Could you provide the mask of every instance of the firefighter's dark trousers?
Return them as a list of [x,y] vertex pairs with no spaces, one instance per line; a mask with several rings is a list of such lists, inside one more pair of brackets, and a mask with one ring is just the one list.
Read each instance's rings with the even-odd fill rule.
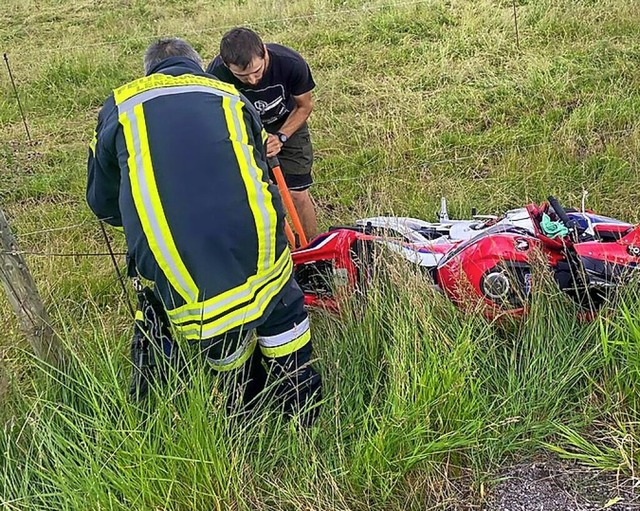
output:
[[215,371],[219,372],[230,396],[229,405],[231,409],[247,411],[262,402],[273,399],[280,405],[287,416],[297,416],[301,423],[308,425],[314,421],[319,411],[317,404],[321,396],[321,377],[311,366],[312,351],[311,330],[302,292],[293,277],[285,288],[273,309],[265,321],[253,331],[231,331],[222,336],[202,341],[201,345],[207,361]]
[[[218,337],[190,343],[200,349],[209,365],[219,376],[229,395],[228,407],[231,413],[245,413],[258,404],[273,400],[280,405],[287,416],[297,416],[302,424],[308,425],[314,422],[319,410],[317,405],[321,397],[321,377],[310,365],[312,354],[311,332],[307,313],[304,307],[304,296],[297,283],[291,277],[265,321],[254,330],[235,330]],[[153,381],[165,382],[168,367],[182,367],[180,351],[169,331],[166,314],[150,289],[145,288],[140,294],[131,356],[134,366],[131,388],[131,397],[135,400],[145,399],[148,393],[148,384]]]

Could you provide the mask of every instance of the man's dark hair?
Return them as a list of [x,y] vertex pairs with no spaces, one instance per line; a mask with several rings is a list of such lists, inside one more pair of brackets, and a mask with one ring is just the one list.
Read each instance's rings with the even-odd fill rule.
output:
[[265,58],[265,52],[264,45],[260,37],[257,33],[250,29],[242,27],[237,27],[227,32],[222,38],[220,45],[220,55],[223,61],[227,65],[235,65],[244,70],[249,65],[254,57]]
[[163,38],[156,41],[149,46],[145,52],[144,57],[144,68],[145,74],[149,74],[150,70],[161,61],[171,57],[186,57],[196,62],[202,68],[202,60],[200,56],[192,46],[181,38]]

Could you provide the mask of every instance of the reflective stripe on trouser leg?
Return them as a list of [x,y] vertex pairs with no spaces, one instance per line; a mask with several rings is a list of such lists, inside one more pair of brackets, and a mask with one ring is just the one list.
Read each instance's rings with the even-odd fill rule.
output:
[[311,339],[311,331],[308,317],[299,324],[295,324],[291,329],[276,335],[266,336],[259,336],[258,341],[261,350],[265,357],[276,358],[288,355],[298,350],[307,344]]
[[217,359],[207,356],[206,357],[207,362],[217,371],[223,372],[232,370],[241,367],[249,358],[255,349],[257,341],[253,331],[246,334],[238,349],[230,355],[221,359]]

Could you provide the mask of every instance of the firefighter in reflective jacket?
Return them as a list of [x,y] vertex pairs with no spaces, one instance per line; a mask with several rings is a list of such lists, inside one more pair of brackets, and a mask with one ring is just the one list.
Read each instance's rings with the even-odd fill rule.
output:
[[[201,347],[212,367],[221,372],[244,371],[246,388],[243,400],[250,401],[264,385],[268,375],[260,359],[264,357],[280,382],[278,389],[287,413],[293,414],[304,405],[306,410],[317,409],[321,383],[319,375],[310,367],[311,343],[309,321],[303,306],[303,295],[292,276],[292,261],[283,230],[284,214],[277,188],[269,181],[264,144],[266,137],[255,109],[233,86],[218,81],[203,72],[200,57],[188,43],[179,39],[162,39],[152,44],[144,54],[145,76],[116,89],[102,107],[88,161],[87,202],[98,218],[116,227],[123,227],[130,257],[139,275],[154,282],[156,293],[177,336]],[[315,417],[315,412],[309,412],[303,418]]]

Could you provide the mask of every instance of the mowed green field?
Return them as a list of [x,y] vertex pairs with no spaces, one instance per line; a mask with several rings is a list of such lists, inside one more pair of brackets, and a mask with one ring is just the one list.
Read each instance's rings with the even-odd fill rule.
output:
[[[7,509],[417,509],[480,503],[498,466],[545,452],[559,453],[594,466],[631,475],[638,469],[640,354],[640,312],[633,294],[592,324],[577,323],[572,305],[548,289],[535,297],[529,321],[505,329],[456,310],[421,277],[403,269],[389,272],[365,299],[337,317],[313,313],[315,351],[325,382],[325,401],[318,427],[300,432],[269,412],[245,426],[231,423],[222,411],[221,398],[201,372],[188,389],[175,385],[160,393],[145,414],[127,402],[130,314],[109,257],[106,248],[99,226],[84,202],[87,153],[100,106],[113,88],[142,75],[142,52],[155,37],[177,35],[190,41],[207,62],[215,56],[221,35],[235,25],[249,25],[269,40],[294,47],[307,58],[317,84],[311,126],[316,154],[314,195],[322,228],[350,222],[365,215],[398,214],[433,220],[442,195],[447,197],[451,216],[466,216],[474,206],[482,213],[495,213],[555,194],[565,205],[578,206],[585,190],[589,208],[632,222],[640,222],[640,88],[640,8],[629,0],[517,0],[518,45],[512,1],[353,1],[349,0],[231,1],[5,1],[0,12],[0,47],[10,63],[33,142],[28,142],[6,65],[0,73],[0,205],[6,213],[59,333],[76,358],[71,374],[52,378],[35,366],[6,299],[0,297],[0,453],[0,503]],[[115,250],[124,251],[123,238],[112,232]]]

